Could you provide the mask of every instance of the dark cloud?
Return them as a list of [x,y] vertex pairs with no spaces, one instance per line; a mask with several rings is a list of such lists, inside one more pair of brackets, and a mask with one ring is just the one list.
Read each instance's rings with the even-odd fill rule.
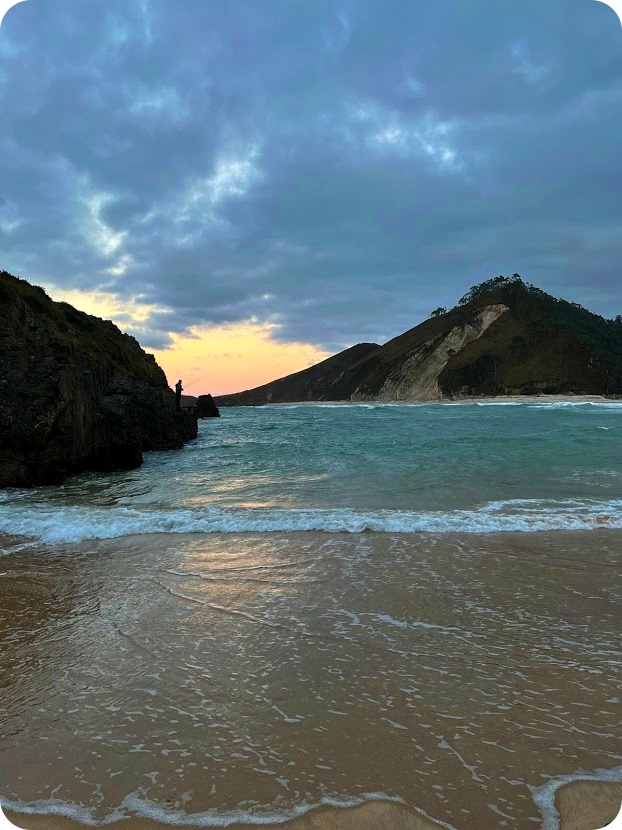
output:
[[170,343],[169,335],[195,325],[254,319],[279,323],[279,339],[308,341],[336,349],[360,340],[382,340],[419,322],[435,305],[451,305],[472,284],[495,274],[518,272],[553,293],[569,297],[607,316],[622,311],[621,255],[622,33],[613,10],[589,0],[529,0],[515,5],[491,0],[397,1],[222,0],[218,2],[154,0],[31,0],[10,11],[0,31],[0,265],[37,281],[66,288],[100,289],[156,308],[141,328],[127,328],[152,348]]

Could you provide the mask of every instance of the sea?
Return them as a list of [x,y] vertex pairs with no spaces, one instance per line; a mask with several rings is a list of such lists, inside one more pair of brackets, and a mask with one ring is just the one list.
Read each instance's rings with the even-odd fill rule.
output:
[[142,469],[106,474],[85,473],[55,487],[0,492],[0,803],[27,816],[50,813],[91,826],[134,816],[178,826],[275,825],[320,808],[344,809],[376,800],[407,806],[420,821],[455,830],[560,826],[554,794],[572,781],[622,782],[622,642],[622,402],[488,402],[465,404],[286,404],[222,409],[222,418],[201,421],[198,439],[179,451],[147,454]]
[[622,529],[622,402],[586,403],[561,402],[528,404],[487,402],[472,405],[362,404],[298,404],[223,409],[223,418],[202,421],[199,438],[180,451],[148,454],[142,469],[110,475],[85,474],[72,479],[62,486],[0,493],[0,532],[23,535],[52,543],[116,537],[142,533],[285,532],[290,531],[480,533],[505,531],[584,530],[605,527]]

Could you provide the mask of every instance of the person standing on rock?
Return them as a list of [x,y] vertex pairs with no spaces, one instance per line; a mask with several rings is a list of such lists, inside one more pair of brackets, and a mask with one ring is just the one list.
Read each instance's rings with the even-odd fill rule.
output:
[[181,379],[176,383],[175,387],[176,405],[179,410],[181,407],[181,399],[183,388]]

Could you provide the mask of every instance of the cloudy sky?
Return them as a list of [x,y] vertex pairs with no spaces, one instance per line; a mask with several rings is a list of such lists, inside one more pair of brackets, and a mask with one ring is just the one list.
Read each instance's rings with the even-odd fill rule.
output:
[[9,11],[0,29],[0,267],[45,286],[53,296],[112,319],[155,353],[172,380],[209,376],[187,391],[236,391],[300,368],[358,341],[382,342],[421,321],[438,305],[453,305],[471,285],[498,274],[516,272],[552,293],[572,299],[608,317],[622,312],[622,163],[622,27],[611,8],[589,0],[96,0],[27,0]]

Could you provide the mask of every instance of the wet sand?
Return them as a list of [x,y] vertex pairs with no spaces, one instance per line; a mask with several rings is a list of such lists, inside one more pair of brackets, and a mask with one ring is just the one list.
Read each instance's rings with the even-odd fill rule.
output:
[[[294,830],[427,830],[440,824],[460,830],[540,827],[543,803],[549,828],[557,805],[564,830],[597,830],[616,816],[622,782],[565,782],[574,776],[603,777],[620,765],[622,532],[442,536],[385,534],[305,534],[157,535],[20,551],[21,540],[3,541],[15,551],[0,560],[0,703],[4,723],[0,739],[0,796],[14,804],[53,799],[93,822],[111,822],[121,830],[154,830],[166,826],[148,817],[163,808],[169,825],[276,826],[270,815]],[[69,830],[80,825],[66,817],[11,815],[17,825],[34,830]],[[286,822],[300,807],[331,799],[361,801],[375,792],[403,801],[403,805],[377,800],[346,809],[321,806]]]
[[612,822],[620,812],[622,808],[622,784],[618,783],[596,782],[583,781],[574,783],[560,789],[557,794],[556,805],[561,817],[561,830],[599,830]]

